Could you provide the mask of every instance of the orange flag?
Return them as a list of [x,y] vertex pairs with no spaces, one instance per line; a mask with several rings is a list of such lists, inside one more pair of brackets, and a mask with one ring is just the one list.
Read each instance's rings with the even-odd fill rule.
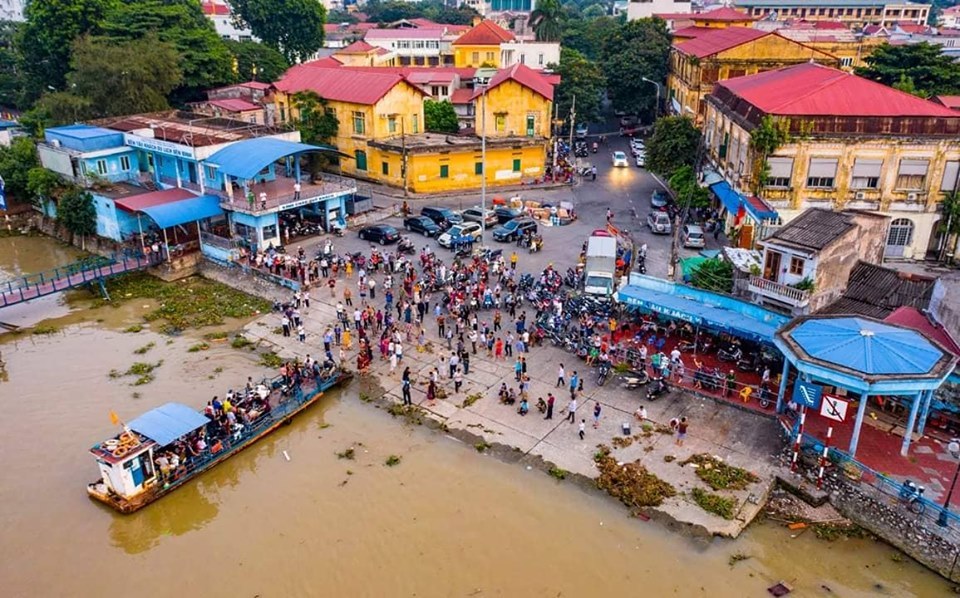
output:
[[118,425],[120,424],[120,420],[117,414],[112,410],[110,410],[109,414],[110,420],[113,425]]

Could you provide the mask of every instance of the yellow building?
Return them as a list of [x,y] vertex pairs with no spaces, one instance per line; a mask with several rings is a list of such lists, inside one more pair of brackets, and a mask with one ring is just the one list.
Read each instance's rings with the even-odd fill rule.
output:
[[394,66],[396,62],[397,58],[395,53],[380,47],[376,47],[363,40],[358,40],[343,48],[336,50],[332,56],[336,60],[345,66],[360,66],[379,67]]
[[722,7],[714,10],[697,13],[690,14],[694,27],[715,28],[742,27],[747,28],[751,27],[756,18],[751,16],[746,13],[730,7]]
[[730,27],[722,29],[701,30],[694,38],[675,42],[671,49],[667,82],[669,103],[675,113],[694,117],[698,124],[702,124],[706,109],[704,100],[717,81],[753,74],[790,65],[813,61],[831,66],[839,66],[839,60],[834,56],[784,37],[778,33],[740,27]]
[[[922,259],[939,245],[939,206],[945,194],[958,188],[960,173],[960,146],[955,142],[960,132],[960,114],[940,105],[839,70],[813,64],[803,64],[718,83],[706,102],[705,148],[717,174],[711,188],[728,212],[739,210],[737,196],[749,205],[757,194],[787,222],[807,208],[856,209],[888,215],[892,221],[884,252],[887,259]],[[751,134],[767,118],[790,133],[786,142],[765,160],[764,180],[757,180],[760,161],[751,148]]]
[[515,39],[513,34],[488,20],[483,20],[458,38],[452,43],[454,54],[454,63],[456,67],[469,67],[473,68],[488,67],[499,68],[501,51],[500,44],[506,42],[510,42]]
[[[276,112],[283,122],[295,122],[299,116],[290,98],[297,91],[311,90],[327,100],[329,109],[336,113],[340,126],[334,145],[343,153],[354,158],[341,160],[342,172],[347,175],[407,189],[415,194],[480,188],[484,170],[481,159],[481,138],[475,135],[426,134],[423,128],[423,100],[428,94],[408,81],[399,69],[358,69],[347,67],[333,68],[306,63],[292,68],[275,85]],[[484,120],[487,134],[486,177],[488,186],[514,184],[543,177],[549,136],[553,94],[553,85],[540,74],[521,64],[497,72],[488,82],[485,93],[476,88],[472,95],[478,124]]]
[[787,38],[806,46],[836,57],[839,61],[840,68],[852,73],[855,68],[865,65],[865,59],[878,47],[887,41],[883,37],[859,35],[846,28],[840,28],[820,29],[808,26],[792,26],[778,29],[777,33]]

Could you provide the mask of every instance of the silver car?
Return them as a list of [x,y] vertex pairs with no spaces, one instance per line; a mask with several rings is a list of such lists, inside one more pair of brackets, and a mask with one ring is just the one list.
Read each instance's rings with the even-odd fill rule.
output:
[[489,209],[485,211],[479,206],[475,206],[462,211],[461,216],[465,222],[472,222],[481,223],[482,220],[486,226],[496,225],[498,221],[497,216],[493,210]]
[[657,234],[672,234],[672,226],[670,218],[666,212],[660,211],[655,211],[648,214],[647,219],[647,224],[650,228],[652,233]]
[[703,248],[705,245],[705,238],[703,228],[697,225],[687,224],[683,226],[681,233],[681,239],[684,247],[693,248]]

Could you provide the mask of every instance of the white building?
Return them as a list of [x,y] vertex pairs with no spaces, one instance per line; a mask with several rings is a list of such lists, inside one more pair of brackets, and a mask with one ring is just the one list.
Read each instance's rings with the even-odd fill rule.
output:
[[24,11],[26,4],[26,0],[0,0],[0,21],[12,21],[21,22],[25,20]]
[[223,1],[208,1],[204,0],[201,5],[204,14],[213,22],[216,32],[224,39],[229,39],[235,41],[260,41],[254,37],[249,29],[236,27],[233,21],[231,7]]
[[651,18],[654,14],[667,13],[687,13],[691,12],[691,2],[688,0],[630,0],[627,10],[627,20],[634,20],[644,18]]
[[393,52],[399,59],[399,65],[434,66],[452,65],[453,61],[452,41],[456,39],[456,35],[448,34],[444,28],[398,28],[394,29],[369,29],[364,36],[364,41],[371,45]]
[[523,64],[535,70],[542,70],[551,64],[559,64],[560,58],[560,42],[540,42],[516,40],[511,42],[505,42],[500,45],[501,53],[500,68],[507,68],[517,64]]
[[938,19],[938,26],[948,29],[955,29],[960,28],[960,6],[951,6],[943,9]]

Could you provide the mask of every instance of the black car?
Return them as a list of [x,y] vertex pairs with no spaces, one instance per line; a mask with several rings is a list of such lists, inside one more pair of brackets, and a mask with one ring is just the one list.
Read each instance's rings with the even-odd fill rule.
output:
[[374,225],[360,229],[359,234],[360,239],[379,243],[380,245],[384,245],[398,241],[400,237],[399,233],[396,228],[388,225]]
[[523,212],[517,209],[505,207],[497,207],[494,211],[499,224],[504,224],[515,218],[522,216]]
[[426,216],[410,216],[404,220],[403,225],[406,231],[417,232],[427,237],[435,237],[441,232],[441,228],[432,220]]
[[537,224],[533,219],[523,217],[516,218],[494,229],[493,234],[493,238],[497,241],[503,242],[516,240],[527,232],[536,234],[538,230]]
[[454,224],[459,224],[463,222],[462,217],[451,210],[447,208],[437,207],[425,207],[421,209],[421,215],[428,217],[438,226],[444,231]]

